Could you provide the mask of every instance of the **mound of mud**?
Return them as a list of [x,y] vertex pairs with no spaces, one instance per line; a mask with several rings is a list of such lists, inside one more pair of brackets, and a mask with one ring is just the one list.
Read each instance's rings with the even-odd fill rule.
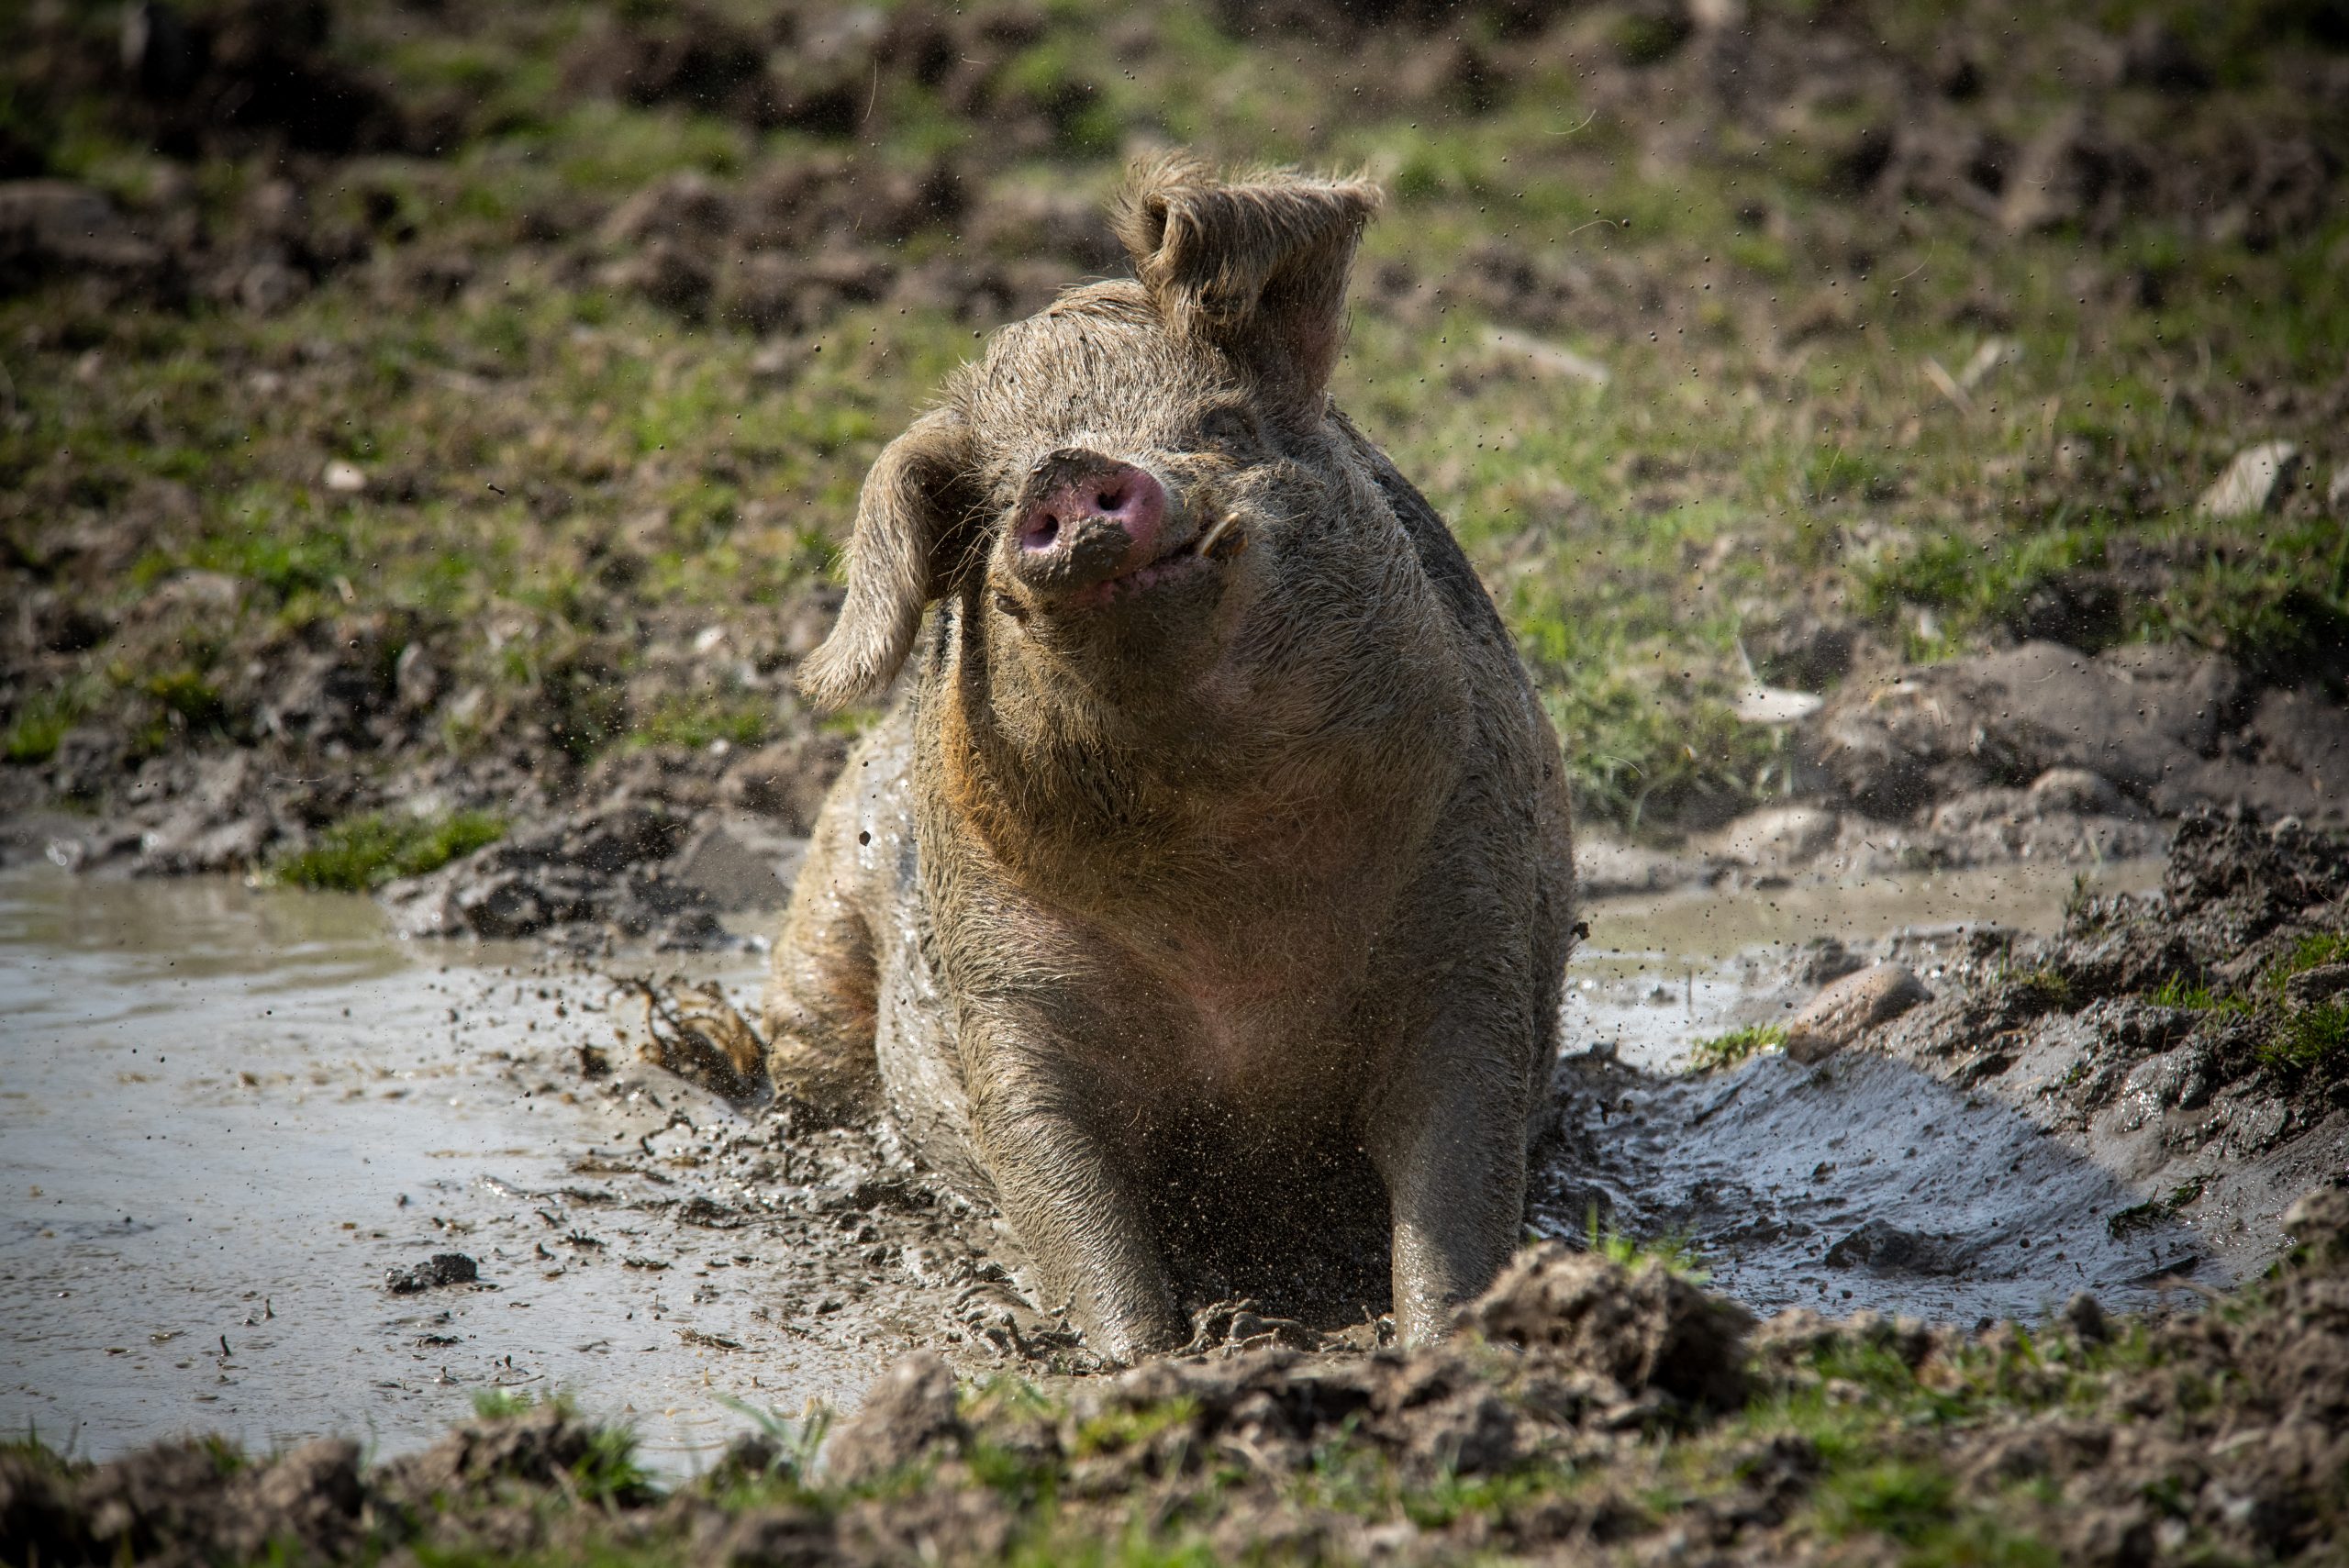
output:
[[50,1564],[462,1557],[643,1555],[740,1563],[974,1562],[1051,1556],[1104,1539],[1222,1557],[1270,1551],[1297,1560],[1444,1561],[1464,1554],[1614,1551],[1641,1560],[1852,1562],[1901,1550],[1935,1561],[2125,1562],[2295,1560],[2340,1538],[2349,1427],[2349,1191],[2320,1188],[2288,1216],[2302,1244],[2273,1279],[2199,1317],[2115,1320],[2085,1296],[2039,1333],[2003,1325],[1976,1339],[1901,1321],[1787,1313],[1761,1326],[1649,1260],[1634,1268],[1549,1247],[1529,1254],[1463,1317],[1465,1333],[1426,1351],[1314,1356],[1279,1348],[1161,1362],[1043,1387],[999,1380],[966,1393],[935,1357],[902,1362],[819,1451],[820,1421],[743,1439],[710,1474],[664,1496],[633,1467],[626,1435],[593,1427],[559,1404],[495,1410],[417,1453],[362,1470],[355,1443],[329,1440],[258,1462],[217,1440],[162,1445],[100,1466],[69,1462],[30,1444],[0,1454],[0,1540],[27,1560]]
[[1840,949],[1783,995],[1786,1045],[1720,1072],[1658,1077],[1594,1052],[1562,1062],[1553,1140],[1536,1171],[1531,1218],[1548,1235],[1580,1235],[1595,1210],[1632,1234],[1679,1234],[1714,1263],[1720,1284],[1758,1307],[1840,1302],[1954,1319],[2031,1314],[2079,1289],[2133,1305],[2152,1304],[2181,1276],[2212,1285],[2256,1274],[2285,1245],[2282,1211],[2308,1185],[2349,1167],[2349,841],[2301,827],[2197,816],[2179,823],[2160,892],[2075,897],[2060,933],[2038,938],[1992,925],[1904,931],[1862,953]]
[[2081,901],[2055,938],[2013,940],[1994,930],[1914,945],[1938,995],[1867,1040],[1868,1048],[1974,1093],[1994,1095],[2145,1194],[2145,1204],[2109,1218],[2116,1236],[2173,1218],[2187,1222],[2220,1254],[2252,1267],[2281,1242],[2276,1220],[2288,1196],[2349,1159],[2349,1003],[2332,984],[2349,954],[2349,845],[2287,821],[2268,830],[2210,817],[2181,822],[2160,894]]

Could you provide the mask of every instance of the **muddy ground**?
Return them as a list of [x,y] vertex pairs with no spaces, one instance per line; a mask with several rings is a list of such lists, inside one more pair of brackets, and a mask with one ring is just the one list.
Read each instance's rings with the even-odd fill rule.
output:
[[[50,1345],[16,1373],[61,1385],[32,1426],[51,1435],[130,1383],[195,1389],[193,1418],[249,1438],[137,1450],[94,1467],[32,1441],[0,1461],[0,1522],[41,1561],[245,1561],[271,1547],[335,1561],[395,1551],[817,1562],[1081,1553],[1430,1560],[1472,1551],[1836,1561],[1896,1550],[1922,1561],[2131,1562],[2320,1557],[2338,1537],[2349,1362],[2339,1340],[2349,1159],[2349,842],[2205,817],[2183,823],[2156,890],[2072,893],[2043,936],[1983,920],[1744,951],[1746,978],[1708,1020],[1760,1019],[1643,1069],[1651,995],[1588,1008],[1540,1147],[1528,1252],[1444,1351],[1397,1355],[1375,1308],[1355,1327],[1286,1320],[1273,1303],[1200,1303],[1188,1353],[1115,1374],[1022,1295],[992,1218],[907,1162],[886,1129],[803,1129],[787,1106],[737,1109],[641,1060],[652,1033],[626,974],[535,947],[492,973],[420,972],[446,1049],[337,1068],[331,1043],[296,1078],[254,1050],[246,1071],[184,1085],[198,1106],[234,1100],[225,1138],[290,1110],[329,1146],[310,1167],[291,1133],[252,1170],[254,1192],[203,1217],[243,1250],[217,1301],[176,1296],[206,1270],[60,1173],[67,1214],[28,1213],[6,1311]],[[74,1309],[101,1336],[151,1317],[150,1343],[75,1349],[53,1303],[144,1260],[135,1310]],[[375,1217],[291,1241],[298,1276],[270,1288],[284,1207],[256,1195],[291,1181]],[[333,1404],[286,1418],[302,1385],[350,1391],[338,1335],[356,1330],[384,1459],[367,1463]],[[696,1368],[746,1435],[674,1418]],[[201,1109],[162,1121],[187,1171],[213,1163]],[[327,1043],[292,986],[238,994],[286,1006],[288,1041]],[[685,975],[652,987],[672,1031],[698,992]],[[39,1158],[39,1121],[10,1139],[11,1161]],[[362,1043],[402,1023],[386,1008],[351,1030]],[[139,1096],[144,1073],[121,1073],[100,1096]],[[178,999],[197,1030],[213,1020],[202,993]],[[467,1400],[482,1418],[426,1441]],[[384,1097],[372,1123],[332,1107]],[[858,1407],[828,1438],[820,1406]],[[40,1109],[72,1116],[36,1074]]]

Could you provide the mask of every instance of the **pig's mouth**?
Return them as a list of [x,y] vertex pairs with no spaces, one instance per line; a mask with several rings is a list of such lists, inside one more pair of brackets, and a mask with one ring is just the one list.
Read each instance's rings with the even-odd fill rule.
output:
[[1067,601],[1072,609],[1097,609],[1175,581],[1201,576],[1245,549],[1245,533],[1236,514],[1228,513],[1166,552],[1082,589]]

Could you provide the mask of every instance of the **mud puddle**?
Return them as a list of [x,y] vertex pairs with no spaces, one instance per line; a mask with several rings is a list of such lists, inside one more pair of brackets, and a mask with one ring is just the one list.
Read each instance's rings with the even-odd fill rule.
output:
[[1585,910],[1591,935],[1576,948],[1568,987],[1565,1037],[1569,1052],[1598,1048],[1644,1072],[1686,1068],[1693,1043],[1742,1025],[1772,1021],[1807,1000],[1837,962],[1898,936],[1919,940],[1991,926],[2038,934],[2060,929],[2065,903],[2078,895],[2143,891],[2159,885],[2162,862],[2144,859],[2081,868],[2017,863],[1931,873],[1723,889],[1685,890],[1596,901]]
[[[916,1180],[885,1135],[796,1134],[774,1113],[746,1115],[637,1062],[618,1031],[636,1021],[608,979],[529,948],[399,942],[367,901],[201,881],[106,883],[40,868],[0,874],[0,1013],[7,1067],[0,1118],[0,1430],[39,1432],[100,1457],[178,1431],[218,1429],[257,1449],[328,1431],[364,1434],[389,1453],[436,1437],[485,1387],[572,1390],[590,1415],[634,1422],[652,1464],[677,1473],[704,1466],[747,1421],[742,1405],[794,1414],[811,1397],[844,1407],[900,1351],[921,1343],[969,1367],[1051,1364],[1055,1341],[983,1255],[991,1220]],[[1772,1056],[1710,1078],[1670,1077],[1692,1041],[1784,1007],[1830,939],[1854,949],[1922,923],[2053,928],[2072,885],[2068,868],[1597,903],[1569,1001],[1565,1155],[1537,1181],[1536,1227],[1577,1235],[1594,1201],[1632,1234],[1685,1233],[1724,1289],[1755,1306],[1873,1307],[1956,1321],[2038,1311],[2086,1287],[2121,1306],[2191,1260],[2191,1236],[2134,1232],[2127,1247],[2104,1240],[2103,1211],[2137,1198],[2008,1109],[1874,1057],[1809,1070]],[[479,1277],[395,1295],[386,1279],[451,1253],[472,1260]],[[747,1004],[760,981],[756,959],[735,954],[699,970]],[[2150,885],[2155,868],[2121,865],[2099,874],[2106,888]]]
[[[818,1137],[784,1150],[779,1122],[739,1117],[687,1084],[635,1066],[616,1039],[611,984],[522,948],[399,943],[370,901],[196,880],[105,883],[38,869],[0,875],[0,1427],[103,1457],[159,1436],[216,1429],[258,1450],[305,1436],[347,1432],[396,1452],[437,1436],[486,1387],[574,1390],[589,1415],[634,1421],[656,1466],[688,1471],[746,1422],[725,1398],[796,1415],[809,1397],[849,1405],[871,1372],[906,1344],[967,1333],[972,1262],[959,1247],[922,1244],[943,1222],[874,1171],[886,1153],[852,1137]],[[479,1279],[394,1294],[385,1277],[454,1253],[472,1259]],[[720,981],[755,986],[755,961],[738,957]],[[603,1050],[607,1072],[589,1078],[583,1046]]]

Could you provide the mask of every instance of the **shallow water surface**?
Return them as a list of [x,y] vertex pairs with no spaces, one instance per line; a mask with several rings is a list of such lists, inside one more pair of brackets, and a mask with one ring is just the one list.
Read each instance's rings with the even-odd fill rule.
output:
[[[331,1430],[371,1434],[389,1451],[437,1435],[486,1385],[588,1390],[590,1408],[633,1417],[656,1459],[689,1455],[740,1422],[712,1397],[722,1391],[795,1412],[807,1396],[847,1401],[868,1373],[871,1353],[812,1340],[711,1370],[715,1351],[683,1340],[680,1328],[740,1340],[749,1300],[699,1285],[743,1248],[731,1233],[711,1229],[691,1252],[597,1221],[593,1194],[617,1184],[576,1168],[629,1128],[530,1067],[556,1041],[610,1040],[607,986],[588,976],[549,971],[528,951],[399,943],[368,900],[198,881],[81,882],[43,868],[0,876],[0,1006],[6,1064],[0,1126],[0,1431],[38,1430],[100,1455],[177,1430],[218,1429],[257,1446]],[[384,1271],[460,1250],[478,1260],[484,1286],[389,1295]],[[679,1086],[675,1098],[707,1119],[709,1104]],[[627,1267],[639,1249],[667,1266]]]
[[[917,1342],[983,1351],[955,1326],[972,1273],[924,1241],[953,1223],[934,1211],[875,1230],[868,1186],[825,1175],[701,1092],[630,1064],[590,1081],[579,1047],[616,1045],[610,984],[529,950],[398,942],[368,900],[206,882],[80,881],[44,866],[0,873],[0,1431],[31,1429],[101,1457],[161,1435],[216,1429],[258,1447],[329,1431],[370,1434],[389,1452],[433,1437],[486,1386],[575,1390],[592,1413],[634,1420],[657,1467],[696,1467],[745,1419],[729,1399],[794,1413],[810,1397],[845,1405],[893,1354]],[[1703,1249],[1717,1284],[1757,1306],[1876,1307],[1959,1319],[2043,1309],[2082,1285],[2126,1294],[2191,1251],[2185,1236],[2099,1243],[2117,1184],[2008,1112],[1873,1058],[1809,1071],[1772,1056],[1713,1079],[1657,1079],[1700,1037],[1789,1006],[1787,958],[1817,936],[1859,945],[1909,926],[1979,922],[2052,929],[2071,884],[2069,869],[1762,891],[1688,893],[1595,904],[1569,991],[1567,1045],[1589,1068],[1568,1112],[1596,1151],[1551,1174],[1543,1229],[1578,1229],[1581,1199],[1610,1204],[1627,1230],[1685,1232]],[[477,1260],[481,1283],[395,1296],[384,1274],[451,1251]],[[747,1000],[759,962],[738,954],[704,969]],[[2099,873],[2103,886],[2150,884],[2156,868],[2124,865]]]

